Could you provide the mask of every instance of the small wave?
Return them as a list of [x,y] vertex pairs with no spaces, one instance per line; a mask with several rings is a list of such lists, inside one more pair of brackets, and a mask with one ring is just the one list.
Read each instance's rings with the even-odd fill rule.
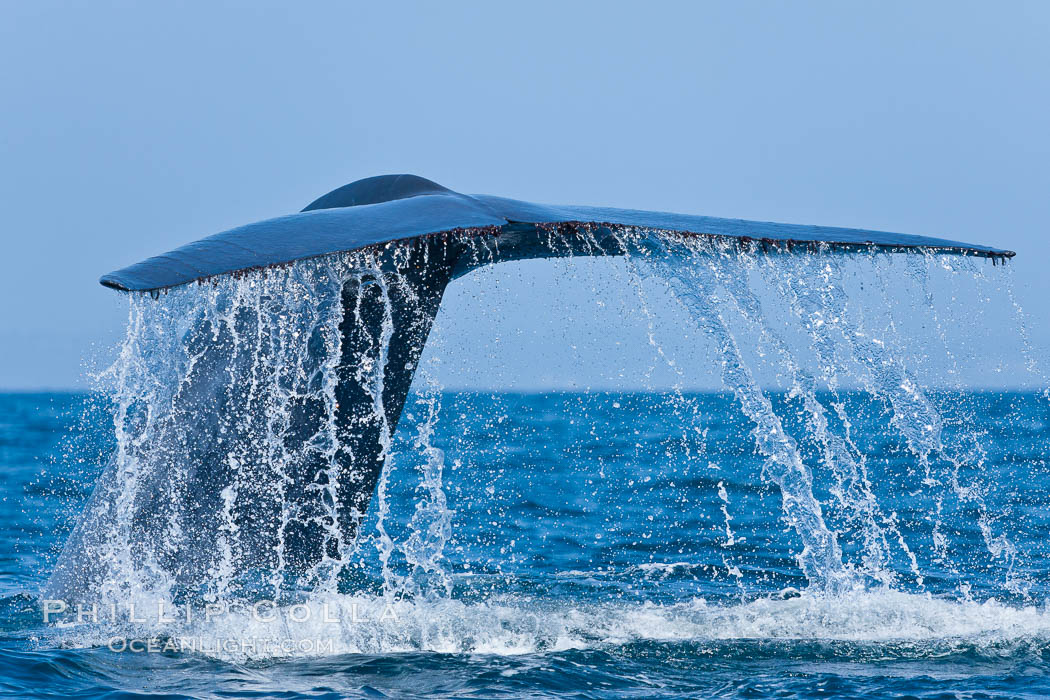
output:
[[632,565],[618,569],[611,567],[604,570],[569,570],[560,572],[556,575],[561,578],[572,579],[622,579],[642,577],[647,579],[660,581],[672,578],[684,577],[689,578],[694,577],[699,574],[709,573],[715,567],[710,564],[683,561],[681,562],[651,562]]

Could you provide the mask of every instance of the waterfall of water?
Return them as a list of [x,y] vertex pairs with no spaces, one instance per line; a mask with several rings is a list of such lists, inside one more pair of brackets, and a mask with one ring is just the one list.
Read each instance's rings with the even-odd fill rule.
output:
[[[59,594],[78,586],[100,604],[214,605],[220,602],[361,606],[382,618],[381,606],[411,606],[416,626],[347,632],[347,649],[457,646],[449,612],[475,623],[485,615],[457,602],[456,579],[445,558],[455,519],[446,490],[448,459],[436,436],[442,408],[442,387],[431,368],[419,368],[410,413],[416,434],[397,452],[387,403],[392,340],[399,331],[394,300],[421,307],[408,282],[372,252],[319,258],[174,289],[157,297],[131,295],[127,334],[116,362],[100,378],[113,403],[116,450],[53,578]],[[900,263],[883,254],[850,257],[826,250],[766,252],[642,230],[617,232],[627,263],[613,266],[619,284],[636,295],[653,352],[677,377],[668,400],[686,428],[680,437],[686,461],[706,465],[701,403],[685,390],[694,371],[671,355],[654,294],[667,294],[707,338],[725,389],[732,394],[764,463],[761,476],[779,490],[784,519],[797,538],[796,561],[814,593],[839,597],[909,581],[921,592],[927,575],[916,552],[927,546],[944,569],[955,568],[944,512],[952,500],[973,506],[990,556],[1006,564],[1014,591],[1024,591],[1025,581],[1015,571],[1018,552],[985,502],[988,485],[980,481],[982,436],[967,428],[966,406],[950,406],[923,387],[920,367],[932,361],[906,349],[909,320],[897,317],[891,287],[903,277],[918,290],[908,297],[912,317],[924,317],[946,356],[946,373],[955,380],[971,349],[952,344],[953,323],[938,315],[932,279],[942,273],[955,288],[984,273],[968,261],[930,253],[905,255]],[[857,388],[877,400],[930,504],[925,531],[883,507],[874,493],[873,464],[855,430]],[[366,478],[345,466],[361,447],[359,434],[375,435],[384,469],[375,486],[372,529],[360,530],[369,517],[361,503],[347,503],[342,486]],[[711,528],[724,542],[723,564],[746,598],[745,578],[727,550],[746,542],[722,477],[715,479],[722,519]],[[340,372],[348,372],[368,396],[368,413],[340,424]],[[390,476],[405,465],[417,471],[416,501],[406,509],[390,501]],[[496,240],[466,237],[461,241],[475,262],[499,259]],[[378,582],[363,573],[370,550],[379,558]],[[773,397],[764,384],[771,377],[787,389],[784,400]],[[540,634],[513,615],[514,635]],[[547,245],[558,254],[560,242],[553,234]]]

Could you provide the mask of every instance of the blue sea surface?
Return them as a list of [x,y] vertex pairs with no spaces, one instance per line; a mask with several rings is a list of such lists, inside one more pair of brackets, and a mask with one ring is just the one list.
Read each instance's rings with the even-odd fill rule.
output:
[[[961,445],[956,459],[921,464],[890,420],[886,406],[860,392],[820,397],[827,406],[839,400],[866,474],[845,480],[823,460],[819,446],[800,436],[800,452],[813,471],[813,491],[861,587],[832,593],[813,591],[797,560],[803,546],[783,507],[781,491],[765,477],[750,423],[728,393],[444,393],[431,444],[443,451],[440,489],[424,479],[412,438],[423,414],[410,399],[388,465],[383,502],[390,509],[371,508],[343,594],[383,601],[383,569],[409,583],[394,607],[398,619],[347,627],[333,652],[236,656],[215,651],[115,651],[106,644],[105,630],[93,637],[42,622],[40,591],[114,444],[111,412],[104,399],[90,394],[0,394],[0,695],[18,697],[240,697],[319,698],[352,697],[1042,697],[1050,694],[1050,542],[1050,474],[1047,469],[1050,404],[1041,393],[930,393],[945,416],[945,442]],[[799,397],[777,392],[770,395],[788,430],[804,437]],[[422,529],[438,535],[425,544],[436,567],[426,571],[406,558],[412,534]]]

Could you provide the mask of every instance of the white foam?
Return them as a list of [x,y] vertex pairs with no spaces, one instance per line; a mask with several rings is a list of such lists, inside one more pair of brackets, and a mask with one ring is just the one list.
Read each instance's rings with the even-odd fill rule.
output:
[[[775,641],[844,641],[862,643],[963,643],[983,649],[1021,642],[1050,643],[1050,613],[1043,607],[1009,605],[993,600],[983,602],[952,600],[886,590],[831,596],[805,594],[789,599],[765,598],[734,605],[715,605],[698,598],[674,605],[610,603],[577,604],[507,596],[471,603],[445,598],[415,602],[373,596],[316,595],[298,608],[265,609],[265,621],[245,610],[231,612],[207,621],[201,619],[133,630],[138,636],[172,639],[187,649],[233,662],[321,655],[419,653],[515,655],[623,645],[641,641],[702,642],[758,640]],[[107,646],[120,629],[75,626],[60,631],[64,644]],[[272,640],[278,645],[267,648],[262,640]],[[250,639],[256,648],[243,646]]]

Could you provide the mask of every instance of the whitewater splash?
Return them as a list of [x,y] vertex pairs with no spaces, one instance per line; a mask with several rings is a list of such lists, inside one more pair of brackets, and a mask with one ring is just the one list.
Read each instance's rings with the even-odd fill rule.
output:
[[[203,621],[138,622],[127,612],[105,624],[64,627],[65,639],[100,645],[115,630],[138,638],[330,638],[326,653],[434,650],[438,652],[523,653],[637,639],[811,638],[869,640],[1044,633],[1048,627],[1043,610],[929,597],[918,549],[951,571],[952,534],[943,525],[942,509],[961,502],[974,512],[990,560],[1002,569],[1005,589],[1022,596],[1030,584],[1016,566],[1018,553],[1001,518],[984,505],[990,485],[980,479],[983,436],[966,429],[968,408],[924,391],[910,331],[915,323],[932,329],[945,350],[949,388],[974,348],[949,336],[957,330],[937,317],[936,289],[958,296],[987,297],[989,282],[979,260],[933,253],[848,255],[817,246],[807,252],[747,250],[720,241],[627,227],[614,233],[615,249],[628,255],[612,268],[637,295],[654,351],[686,382],[691,369],[668,355],[660,341],[660,309],[669,299],[701,330],[764,460],[762,477],[780,490],[784,521],[797,539],[796,563],[810,585],[800,598],[753,600],[741,582],[741,604],[717,607],[696,599],[672,605],[541,606],[534,599],[497,595],[484,599],[448,567],[444,550],[454,524],[443,486],[446,456],[432,440],[441,412],[441,388],[424,368],[417,376],[416,435],[396,454],[390,384],[392,340],[421,315],[398,314],[394,302],[429,306],[373,252],[331,255],[130,298],[128,333],[116,362],[100,379],[113,401],[117,448],[51,580],[49,596],[115,610],[221,606],[243,612]],[[900,438],[904,467],[934,499],[927,534],[917,539],[896,512],[887,512],[876,497],[866,454],[853,431],[848,391],[857,384],[884,409],[886,422]],[[386,477],[401,462],[418,470],[417,500],[395,532]],[[340,419],[339,373],[350,368],[366,395],[367,412]],[[347,457],[366,450],[373,441],[385,469],[371,485],[367,473],[347,473]],[[498,259],[497,241],[463,234],[457,241],[476,260]],[[788,391],[791,414],[776,406],[759,379],[771,373]],[[915,289],[902,317],[889,280],[906,280]],[[726,542],[735,543],[730,500],[720,480]],[[273,622],[243,611],[265,599],[281,612]],[[352,495],[375,490],[373,531],[363,532],[368,502]],[[682,416],[701,409],[680,390],[671,399]],[[412,375],[424,349],[415,345],[401,363]],[[287,616],[296,605],[311,611],[310,622],[296,623]],[[739,567],[725,558],[725,571],[742,579]],[[548,241],[551,256],[563,254],[554,235]],[[214,646],[215,654],[253,657]],[[323,606],[338,620],[321,623]]]
[[714,604],[697,597],[676,604],[566,603],[497,595],[481,604],[447,598],[422,602],[358,595],[318,594],[295,606],[226,609],[199,613],[199,619],[186,621],[171,607],[159,618],[138,608],[138,625],[69,624],[51,632],[64,645],[109,647],[115,651],[177,651],[198,653],[238,662],[345,654],[418,653],[516,655],[619,646],[641,642],[710,644],[721,642],[790,642],[853,643],[836,653],[855,659],[861,644],[882,658],[921,658],[971,650],[993,658],[1010,654],[1017,648],[1044,648],[1050,644],[1050,612],[1039,606],[1008,606],[993,600],[983,602],[947,600],[888,590],[831,596],[807,594],[789,598],[765,597],[732,605]]

